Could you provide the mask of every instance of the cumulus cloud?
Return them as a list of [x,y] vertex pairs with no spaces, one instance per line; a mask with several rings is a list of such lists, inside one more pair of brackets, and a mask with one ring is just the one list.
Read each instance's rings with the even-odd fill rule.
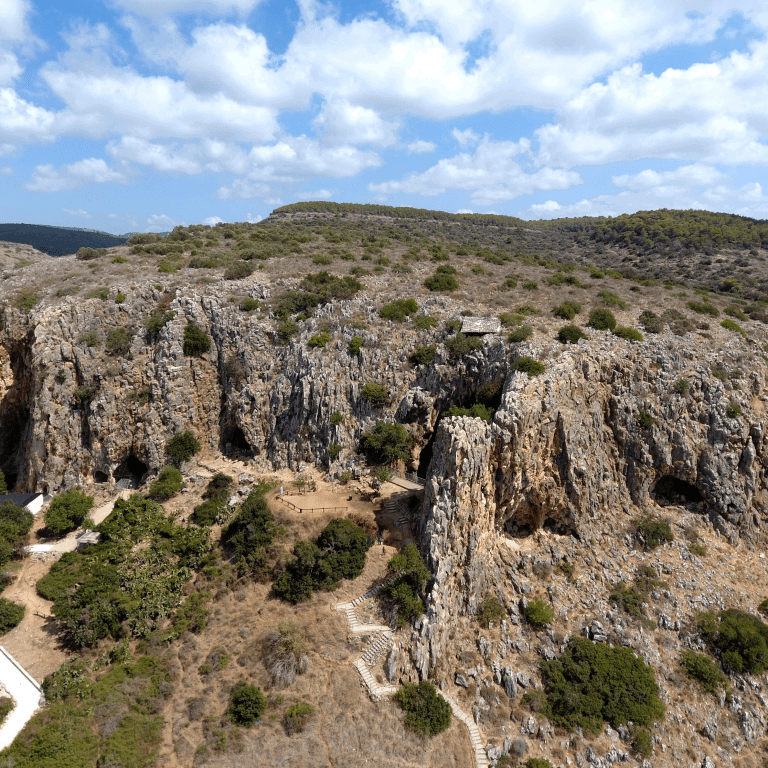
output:
[[493,142],[486,139],[478,147],[474,154],[461,153],[451,158],[443,159],[423,173],[413,175],[403,180],[370,185],[369,190],[387,195],[402,192],[427,196],[433,196],[451,190],[464,190],[470,192],[472,203],[479,205],[487,205],[495,202],[509,200],[539,190],[566,189],[574,185],[584,183],[578,173],[554,168],[544,168],[528,174],[514,158],[529,151],[530,143],[524,139],[518,142]]
[[455,140],[462,146],[466,146],[469,144],[473,144],[479,142],[480,136],[470,129],[462,130],[454,129],[451,133]]
[[113,182],[124,183],[128,180],[125,175],[109,167],[102,158],[88,158],[57,169],[51,164],[36,166],[29,182],[25,183],[25,188],[31,191],[42,192],[55,192],[77,188],[87,184]]
[[409,153],[427,153],[432,152],[436,149],[437,145],[433,142],[421,140],[418,140],[408,144],[408,149]]
[[358,144],[365,143],[386,146],[393,144],[396,140],[397,122],[393,121],[389,122],[384,120],[374,111],[368,108],[353,104],[343,99],[330,99],[324,106],[322,111],[313,122],[316,128],[322,132],[326,140],[350,144]]
[[186,226],[186,222],[176,220],[165,214],[152,214],[147,220],[147,227],[146,231],[153,232],[171,231],[177,225]]
[[246,217],[246,221],[250,223],[257,223],[263,220],[263,217],[260,215],[253,215],[253,214],[249,212]]
[[223,219],[217,216],[213,216],[203,219],[202,223],[209,226],[214,226],[218,223],[222,223]]
[[333,193],[331,191],[324,189],[310,192],[303,192],[293,195],[300,200],[326,200],[332,197]]
[[22,141],[39,140],[48,140],[53,139],[58,129],[55,124],[58,115],[41,107],[36,106],[20,98],[12,88],[0,88],[0,140],[7,139]]
[[114,4],[126,11],[145,17],[159,17],[176,14],[188,13],[226,14],[230,12],[246,13],[254,8],[261,0],[113,0]]
[[83,218],[90,218],[90,214],[83,209],[78,209],[62,208],[62,211],[72,216],[75,216]]

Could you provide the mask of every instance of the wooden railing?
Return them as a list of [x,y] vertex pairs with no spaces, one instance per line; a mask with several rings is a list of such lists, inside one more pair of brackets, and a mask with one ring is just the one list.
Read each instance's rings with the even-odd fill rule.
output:
[[278,495],[276,498],[293,510],[300,512],[298,513],[309,512],[340,512],[347,511],[348,507],[344,506],[332,507],[324,507],[302,508],[284,498],[283,496]]

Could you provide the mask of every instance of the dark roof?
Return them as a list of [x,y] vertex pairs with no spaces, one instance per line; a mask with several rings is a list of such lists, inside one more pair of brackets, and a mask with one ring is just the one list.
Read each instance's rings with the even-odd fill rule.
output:
[[15,493],[0,495],[0,504],[10,501],[18,506],[23,507],[25,506],[39,495],[38,493],[25,493],[23,494]]

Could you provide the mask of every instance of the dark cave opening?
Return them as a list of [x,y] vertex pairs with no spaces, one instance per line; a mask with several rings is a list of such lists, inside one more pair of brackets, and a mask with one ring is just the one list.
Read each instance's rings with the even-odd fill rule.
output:
[[248,453],[252,453],[252,448],[247,439],[242,429],[237,426],[229,426],[224,432],[222,436],[222,441],[227,452],[235,451]]
[[132,452],[127,458],[123,460],[113,472],[113,477],[117,480],[128,478],[139,480],[148,472],[148,466],[135,455]]
[[97,469],[93,474],[94,480],[97,483],[106,483],[109,479],[109,475]]
[[18,474],[14,472],[9,472],[4,474],[7,489],[10,494],[13,490],[17,482]]
[[432,459],[435,439],[437,431],[437,423],[436,426],[420,453],[417,474],[420,477],[426,477],[429,466]]
[[671,475],[665,475],[657,481],[653,490],[653,494],[657,498],[663,499],[671,503],[684,505],[703,501],[703,497],[699,490],[693,485],[685,481]]

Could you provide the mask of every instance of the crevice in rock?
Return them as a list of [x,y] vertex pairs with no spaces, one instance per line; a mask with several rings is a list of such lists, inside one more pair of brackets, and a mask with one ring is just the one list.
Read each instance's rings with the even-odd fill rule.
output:
[[679,504],[683,505],[702,502],[703,496],[696,486],[672,475],[663,475],[656,483],[653,490],[654,497],[658,500],[664,500],[670,503]]

